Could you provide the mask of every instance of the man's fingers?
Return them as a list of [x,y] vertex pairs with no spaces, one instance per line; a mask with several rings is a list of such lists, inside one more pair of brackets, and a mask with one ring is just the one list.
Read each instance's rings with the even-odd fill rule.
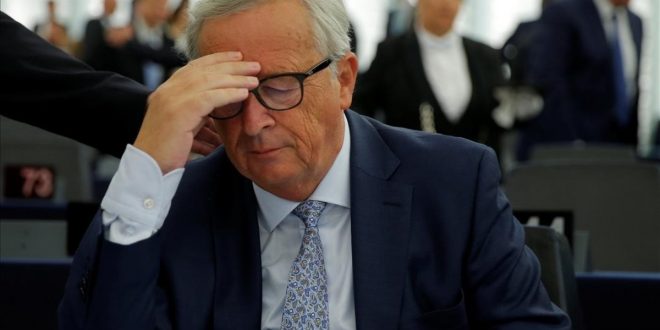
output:
[[210,65],[204,67],[204,72],[216,74],[243,75],[250,76],[254,76],[259,73],[261,67],[259,62],[247,61],[235,61],[231,62],[227,62],[217,63]]
[[230,88],[245,88],[249,90],[256,88],[259,83],[259,79],[253,76],[248,76],[215,74],[211,72],[206,72],[201,75],[200,79],[195,82],[192,88],[198,88],[201,90],[207,89]]
[[213,68],[220,68],[230,74],[249,75],[254,75],[261,69],[259,62],[249,61],[243,61],[243,55],[239,52],[232,51],[228,52],[223,52],[210,54],[199,58],[189,62],[187,66],[198,69],[209,70],[217,70]]
[[242,53],[237,51],[229,51],[227,52],[222,52],[214,53],[200,57],[196,59],[189,62],[190,65],[197,66],[206,66],[218,63],[230,61],[241,61],[243,58]]
[[205,74],[220,75],[256,76],[259,72],[261,68],[259,62],[245,61],[229,61],[225,62],[214,63],[207,65],[196,65],[188,64],[174,74],[178,76],[186,75],[188,79],[192,77],[198,77]]
[[234,103],[242,102],[248,97],[249,93],[248,89],[244,88],[225,88],[223,89],[218,89],[208,90],[202,93],[202,98],[199,100],[205,103],[205,107],[200,107],[199,110],[201,111],[200,116],[206,116],[216,108],[222,107]]
[[205,67],[195,66],[187,66],[177,71],[174,75],[169,85],[175,89],[183,89],[189,91],[202,91],[210,89],[225,88],[243,88],[252,89],[257,87],[259,80],[255,77],[261,68],[257,62],[225,62]]

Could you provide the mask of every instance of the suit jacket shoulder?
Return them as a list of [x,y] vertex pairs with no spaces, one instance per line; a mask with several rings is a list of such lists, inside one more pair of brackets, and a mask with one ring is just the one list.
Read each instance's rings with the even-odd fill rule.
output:
[[[507,200],[499,188],[500,173],[493,151],[484,146],[464,139],[392,127],[350,112],[347,116],[351,130],[351,212],[356,313],[359,328],[395,329],[400,328],[492,328],[497,326],[524,329],[567,329],[570,322],[557,307],[552,305],[538,278],[538,265],[532,253],[525,248],[522,227],[513,216]],[[514,301],[525,301],[525,304],[509,304]]]

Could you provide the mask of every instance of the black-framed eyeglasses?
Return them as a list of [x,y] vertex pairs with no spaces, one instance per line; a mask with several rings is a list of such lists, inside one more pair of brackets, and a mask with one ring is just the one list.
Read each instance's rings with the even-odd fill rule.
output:
[[[328,67],[331,63],[332,59],[326,58],[305,72],[297,72],[281,73],[266,77],[260,81],[258,86],[250,91],[256,98],[261,105],[268,109],[276,111],[283,111],[291,109],[297,106],[302,102],[304,93],[304,80]],[[239,102],[214,109],[209,116],[212,118],[221,120],[233,118],[242,112],[244,102]]]

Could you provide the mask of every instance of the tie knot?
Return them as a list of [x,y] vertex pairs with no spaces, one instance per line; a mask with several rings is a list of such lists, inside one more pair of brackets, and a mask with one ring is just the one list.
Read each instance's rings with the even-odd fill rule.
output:
[[324,202],[313,200],[308,200],[301,203],[291,212],[295,215],[301,219],[304,223],[306,227],[317,227],[320,216],[327,204]]

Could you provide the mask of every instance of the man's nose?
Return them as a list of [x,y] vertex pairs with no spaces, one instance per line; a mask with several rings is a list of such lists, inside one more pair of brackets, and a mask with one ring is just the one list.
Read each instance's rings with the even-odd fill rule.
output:
[[250,136],[256,136],[262,132],[263,130],[273,126],[275,122],[270,110],[265,107],[259,102],[254,94],[250,93],[247,99],[243,103],[242,123],[243,125],[244,133]]

